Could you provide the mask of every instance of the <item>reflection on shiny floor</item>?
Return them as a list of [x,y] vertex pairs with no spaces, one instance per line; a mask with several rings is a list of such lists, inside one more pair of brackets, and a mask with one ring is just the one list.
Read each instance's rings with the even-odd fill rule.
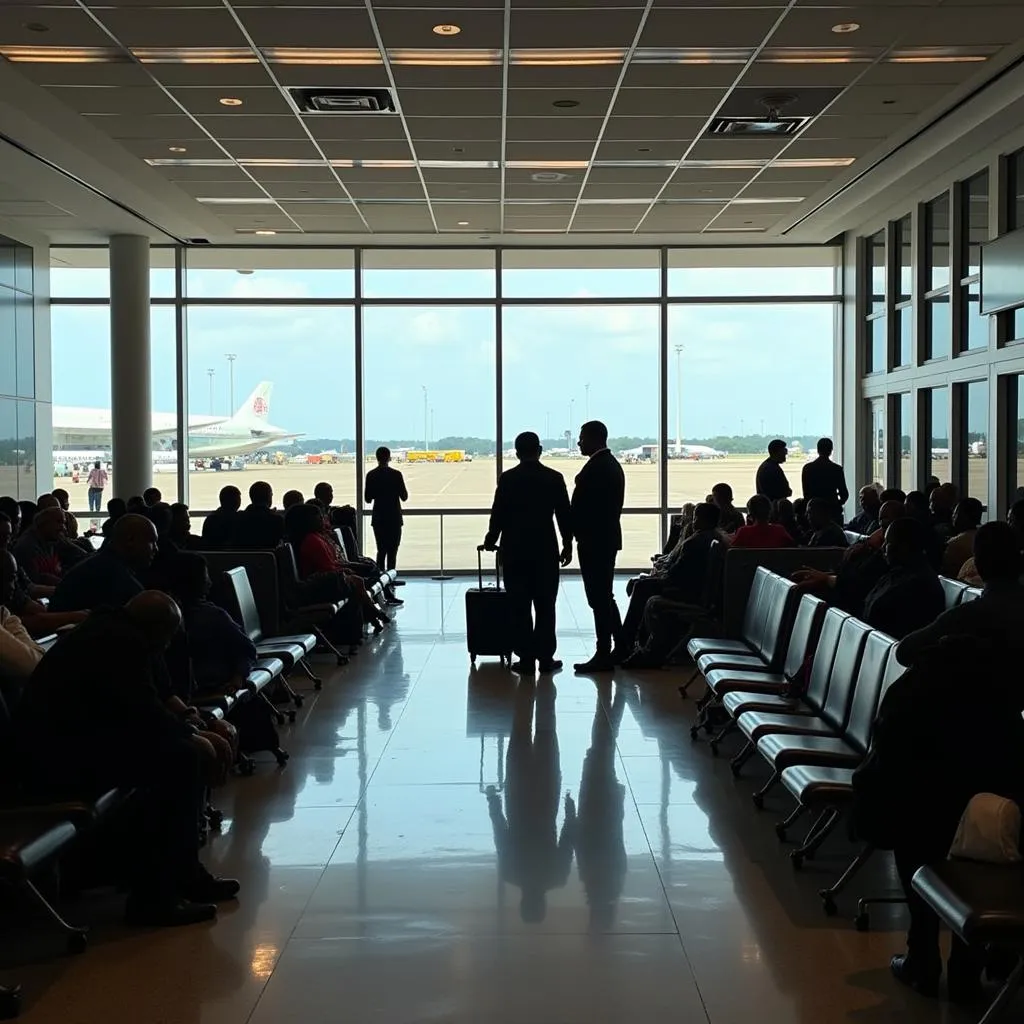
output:
[[[262,763],[256,778],[236,779],[218,799],[227,821],[206,852],[211,868],[243,880],[242,899],[210,926],[141,935],[116,925],[118,904],[107,896],[69,909],[94,923],[93,945],[85,955],[10,971],[26,985],[27,1021],[270,1024],[285,1021],[589,1024],[600,1021],[789,1022],[960,1020],[942,1006],[897,989],[886,974],[887,957],[902,946],[902,918],[878,913],[871,934],[858,934],[849,922],[856,893],[885,891],[892,879],[866,871],[834,920],[824,918],[816,894],[849,854],[835,841],[798,876],[774,837],[771,810],[758,815],[749,801],[750,781],[732,779],[727,763],[687,736],[692,707],[678,700],[675,673],[624,674],[602,685],[567,673],[528,686],[487,660],[471,672],[466,653],[462,583],[409,582],[395,625],[328,681],[284,736],[293,758],[284,770]],[[560,654],[568,663],[590,653],[590,620],[580,584],[571,580],[559,598]]]

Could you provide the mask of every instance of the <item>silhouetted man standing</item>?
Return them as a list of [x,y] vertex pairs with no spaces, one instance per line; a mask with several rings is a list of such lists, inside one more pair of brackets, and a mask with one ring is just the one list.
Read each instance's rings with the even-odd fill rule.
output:
[[365,501],[372,504],[371,524],[377,545],[377,564],[381,571],[395,569],[398,549],[400,545],[403,525],[402,502],[408,501],[408,494],[402,473],[391,466],[391,451],[383,445],[376,450],[377,467],[367,474],[365,482]]
[[577,672],[611,671],[614,667],[613,640],[617,643],[621,627],[621,621],[613,590],[616,556],[622,546],[621,515],[624,502],[625,481],[623,469],[607,447],[608,428],[600,421],[590,421],[581,427],[578,446],[588,461],[576,478],[572,502],[572,531],[577,543],[581,571],[588,603],[594,614],[596,638],[596,654],[588,661],[574,666]]
[[822,438],[816,443],[818,458],[805,463],[802,470],[802,483],[803,497],[808,500],[819,499],[826,502],[836,522],[841,523],[843,519],[843,508],[850,497],[842,467],[831,460],[834,447],[831,438]]
[[779,439],[775,439],[768,445],[768,457],[759,467],[756,474],[756,493],[765,496],[772,502],[791,497],[792,491],[782,466],[787,457],[787,446],[785,442]]
[[[521,660],[512,666],[515,671],[532,674],[537,665],[541,672],[551,672],[561,667],[561,662],[554,659],[556,648],[556,603],[559,579],[559,564],[568,565],[572,556],[572,539],[569,498],[562,474],[540,464],[541,444],[536,432],[523,432],[516,438],[515,449],[519,465],[503,473],[498,482],[484,546],[490,551],[499,546],[511,608],[514,649]],[[562,546],[560,555],[553,520],[557,520]]]

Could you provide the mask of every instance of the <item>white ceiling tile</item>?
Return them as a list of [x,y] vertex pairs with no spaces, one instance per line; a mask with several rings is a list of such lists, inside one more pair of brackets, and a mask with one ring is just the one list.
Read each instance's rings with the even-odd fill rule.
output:
[[364,6],[355,6],[331,8],[312,8],[297,3],[263,8],[248,8],[238,5],[236,9],[245,29],[257,46],[304,47],[342,46],[346,48],[374,48],[375,44],[371,23]]
[[223,8],[152,7],[142,8],[103,8],[97,5],[91,9],[103,24],[125,47],[231,47],[246,46],[245,38],[228,12]]
[[647,20],[640,42],[641,47],[660,47],[721,48],[752,47],[760,45],[780,12],[769,8],[720,9],[713,7],[677,9],[655,7]]

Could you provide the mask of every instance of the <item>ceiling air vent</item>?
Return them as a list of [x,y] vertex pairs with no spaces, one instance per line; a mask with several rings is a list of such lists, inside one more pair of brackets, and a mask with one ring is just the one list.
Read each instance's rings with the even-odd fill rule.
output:
[[770,115],[766,117],[721,117],[715,118],[707,134],[717,137],[761,137],[794,136],[810,119],[806,117],[782,117]]
[[739,137],[737,138],[792,136],[798,133],[811,119],[806,116],[783,116],[782,111],[798,100],[795,95],[787,93],[771,93],[759,97],[759,103],[764,109],[764,114],[759,116],[735,115],[725,115],[714,118],[707,134],[718,137]]
[[395,99],[388,88],[348,88],[326,87],[323,88],[290,88],[289,92],[293,102],[301,113],[328,114],[369,114],[396,113]]

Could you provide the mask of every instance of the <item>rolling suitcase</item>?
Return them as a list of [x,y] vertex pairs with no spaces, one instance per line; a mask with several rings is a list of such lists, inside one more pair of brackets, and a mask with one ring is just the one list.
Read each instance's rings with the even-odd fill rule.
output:
[[496,585],[485,587],[483,582],[482,559],[483,546],[478,548],[478,587],[468,589],[465,597],[467,637],[467,642],[471,663],[475,665],[477,656],[497,656],[505,663],[511,665],[512,657],[508,595],[501,587],[500,565],[496,557]]

